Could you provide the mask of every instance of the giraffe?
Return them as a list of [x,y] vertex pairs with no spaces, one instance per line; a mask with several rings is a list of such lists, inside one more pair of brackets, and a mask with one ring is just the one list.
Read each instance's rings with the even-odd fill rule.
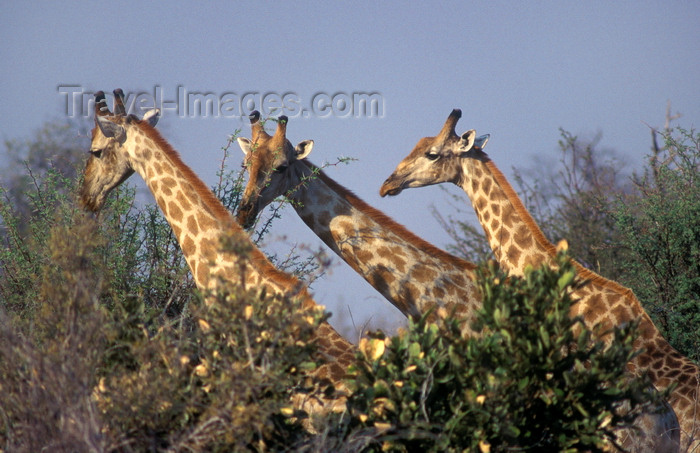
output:
[[[277,197],[284,195],[288,198],[298,215],[317,236],[405,315],[418,318],[432,308],[442,307],[468,319],[473,319],[476,311],[481,305],[481,297],[476,286],[475,265],[452,255],[421,239],[378,210],[373,208],[335,181],[306,159],[313,147],[313,140],[304,140],[295,147],[286,139],[287,118],[282,116],[278,119],[276,133],[271,137],[264,129],[258,111],[251,113],[252,141],[239,136],[238,141],[245,155],[244,165],[249,174],[249,180],[243,194],[237,215],[238,221],[245,227],[252,227],[258,213]],[[473,334],[470,323],[464,323],[463,328]],[[437,316],[434,308],[430,316]]]
[[[286,139],[287,117],[281,116],[277,121],[277,128],[273,137],[266,133],[258,111],[251,113],[252,140],[239,136],[238,142],[245,156],[244,165],[249,174],[249,180],[244,191],[237,215],[239,222],[246,227],[251,227],[260,211],[279,196],[287,197],[299,216],[318,237],[406,316],[419,316],[436,306],[455,311],[466,319],[474,319],[476,310],[482,305],[481,295],[476,286],[475,264],[452,255],[423,240],[380,211],[370,206],[307,160],[314,144],[312,140],[304,140],[295,147]],[[677,420],[672,410],[665,406],[662,415],[649,414],[638,418],[636,424],[652,435],[645,439],[630,430],[620,430],[619,436],[624,447],[647,452],[669,452],[676,441],[664,434],[670,431],[677,433]],[[475,334],[468,321],[463,324],[463,334]]]
[[[462,188],[469,197],[495,256],[499,263],[513,275],[521,275],[528,266],[536,267],[545,264],[551,264],[556,249],[545,237],[507,180],[482,149],[489,136],[475,138],[475,130],[470,130],[459,137],[455,132],[456,123],[461,116],[461,110],[454,109],[437,136],[422,138],[408,156],[400,162],[393,173],[381,186],[380,196],[398,195],[403,189],[450,182]],[[679,420],[681,431],[681,447],[690,451],[698,447],[700,432],[700,368],[673,348],[662,336],[632,291],[585,268],[576,262],[578,276],[590,282],[574,294],[578,301],[572,310],[572,315],[581,315],[589,326],[601,322],[606,329],[634,320],[640,320],[639,335],[635,347],[645,350],[628,365],[631,371],[647,371],[655,386],[662,390],[676,384],[668,400]]]
[[[115,115],[109,112],[103,91],[95,94],[95,126],[92,131],[90,154],[85,167],[83,184],[80,190],[80,201],[85,209],[95,212],[102,208],[110,191],[122,183],[135,172],[142,176],[171,227],[180,245],[197,287],[205,293],[217,290],[221,281],[239,282],[246,288],[265,289],[268,293],[302,298],[304,308],[317,307],[305,286],[297,279],[275,268],[211,191],[181,159],[177,153],[154,127],[159,117],[158,110],[148,111],[142,121],[132,115],[126,117],[121,90],[115,90]],[[317,333],[319,349],[329,360],[317,370],[317,377],[330,379],[339,389],[344,390],[342,382],[346,369],[354,360],[353,347],[328,324],[324,323],[319,326]],[[221,240],[231,237],[237,245],[236,251],[221,250]],[[313,402],[301,401],[295,397],[295,402],[314,412],[323,408]],[[337,410],[344,406],[341,398],[330,404]]]

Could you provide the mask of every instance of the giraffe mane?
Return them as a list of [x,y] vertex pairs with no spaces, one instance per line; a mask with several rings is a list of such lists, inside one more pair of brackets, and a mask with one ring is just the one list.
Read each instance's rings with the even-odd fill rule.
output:
[[439,248],[417,236],[382,212],[366,203],[351,191],[329,177],[319,168],[304,158],[302,162],[311,168],[314,172],[318,171],[318,177],[333,190],[338,193],[348,202],[353,206],[367,215],[375,221],[382,227],[389,230],[433,256],[437,256],[442,260],[446,261],[455,266],[464,268],[470,271],[476,269],[476,265],[461,258],[455,256]]
[[311,299],[306,287],[298,278],[276,268],[267,257],[252,241],[248,235],[236,221],[232,215],[210,189],[181,158],[179,154],[159,132],[146,121],[135,119],[131,123],[137,125],[142,132],[162,149],[176,168],[180,170],[184,176],[193,186],[197,194],[215,217],[225,228],[230,230],[235,236],[245,238],[252,246],[250,252],[250,258],[255,267],[268,278],[289,288],[300,288],[299,294],[306,299]]
[[[530,230],[536,242],[546,250],[550,256],[554,257],[557,253],[556,248],[545,236],[529,212],[525,207],[517,193],[505,177],[492,160],[485,155],[485,164],[492,173],[496,181],[503,190],[506,196],[514,206],[516,212],[523,220]],[[578,276],[583,279],[590,282],[615,291],[628,297],[634,298],[639,303],[632,290],[616,282],[610,280],[581,265],[578,261],[572,259]]]

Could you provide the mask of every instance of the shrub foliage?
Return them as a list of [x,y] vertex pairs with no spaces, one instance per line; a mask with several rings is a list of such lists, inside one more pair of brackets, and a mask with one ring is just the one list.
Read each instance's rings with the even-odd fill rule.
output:
[[[524,278],[509,277],[491,266],[481,273],[480,287],[485,297],[474,326],[482,333],[478,339],[461,337],[460,320],[442,313],[440,322],[432,324],[423,319],[409,325],[408,330],[392,339],[378,332],[362,345],[363,354],[352,374],[355,392],[349,399],[349,407],[356,425],[376,428],[376,441],[368,451],[584,451],[601,451],[606,441],[614,441],[616,429],[628,425],[659,397],[648,390],[648,379],[627,377],[624,365],[637,353],[633,347],[635,325],[603,333],[598,326],[588,330],[580,318],[570,318],[569,311],[572,301],[568,294],[577,284],[573,267],[562,254],[558,270],[547,268],[527,271]],[[625,401],[633,410],[620,410]],[[610,344],[601,339],[605,334]]]

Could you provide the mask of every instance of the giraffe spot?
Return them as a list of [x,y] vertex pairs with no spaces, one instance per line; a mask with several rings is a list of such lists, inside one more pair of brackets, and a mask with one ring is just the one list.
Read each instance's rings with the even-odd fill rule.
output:
[[408,298],[413,306],[414,304],[415,306],[415,301],[419,300],[420,295],[420,291],[418,287],[409,282],[410,283],[405,283],[403,286],[403,290],[405,294],[407,294]]
[[411,274],[412,279],[421,283],[425,283],[435,279],[437,277],[437,273],[433,270],[424,266],[420,266],[415,268]]
[[333,207],[333,211],[336,216],[343,215],[348,215],[349,211],[348,207],[344,204],[338,203]]
[[436,299],[437,300],[443,299],[445,296],[445,291],[442,287],[436,286],[435,285],[432,289],[432,297]]
[[[391,295],[392,293],[391,288],[396,280],[396,276],[385,267],[383,266],[378,266],[373,273],[368,274],[367,280],[380,294],[387,295]],[[404,307],[398,307],[403,311]]]
[[457,287],[460,288],[466,285],[467,281],[466,283],[465,277],[461,274],[457,274],[452,277],[452,280]]
[[498,231],[498,239],[500,243],[508,243],[510,240],[510,232],[504,228],[500,228]]
[[195,217],[195,216],[192,215],[188,217],[187,222],[187,227],[190,234],[195,235],[195,236],[199,234],[199,229],[197,221]]
[[617,324],[627,321],[632,319],[628,312],[626,308],[620,305],[616,305],[610,309],[611,318],[615,319]]
[[480,196],[474,203],[474,207],[477,212],[483,212],[488,204],[486,199],[485,198]]
[[152,153],[150,149],[148,148],[144,148],[143,153],[143,159],[147,161],[150,161],[152,157]]
[[161,182],[164,187],[168,187],[172,189],[176,187],[177,187],[178,183],[177,182],[174,178],[170,177],[165,177],[161,179]]
[[406,261],[401,258],[400,256],[396,255],[394,255],[391,259],[390,261],[394,266],[398,272],[403,273],[407,272],[406,271]]
[[498,231],[498,230],[500,226],[500,222],[499,221],[495,216],[491,223],[490,227],[491,231],[495,232]]
[[184,211],[189,211],[193,208],[192,207],[191,203],[189,202],[187,198],[182,192],[178,192],[177,197],[176,195],[176,200],[181,207]]
[[488,197],[490,194],[492,185],[492,181],[489,179],[485,179],[487,180],[483,181],[482,188],[483,193]]
[[378,256],[385,259],[390,258],[392,254],[391,250],[388,247],[384,246],[379,246],[376,251]]
[[494,203],[492,203],[491,206],[491,211],[493,212],[494,216],[499,216],[500,214],[501,208],[500,204]]
[[163,173],[163,166],[158,162],[157,161],[153,161],[153,168],[155,172],[155,174],[160,175]]
[[523,262],[523,266],[530,266],[535,269],[540,268],[543,264],[545,262],[546,258],[544,255],[537,253],[529,255],[528,256],[524,263]]
[[336,222],[337,224],[337,228],[340,232],[341,231],[347,235],[350,235],[350,232],[355,231],[355,226],[352,222],[348,221],[343,221],[341,222]]
[[181,236],[182,231],[180,227],[176,225],[171,225],[171,229],[173,230],[174,235],[176,238],[180,238]]
[[183,218],[183,213],[179,206],[173,201],[172,200],[169,204],[169,215],[174,221],[181,222]]
[[511,245],[507,250],[505,258],[506,260],[506,264],[510,267],[517,267],[521,255],[521,251],[515,246]]
[[533,244],[533,238],[529,230],[525,227],[521,227],[515,231],[513,238],[515,242],[521,249],[525,249],[530,248]]
[[371,261],[374,256],[374,255],[371,251],[359,249],[355,249],[355,256],[359,262],[367,263],[367,262]]
[[320,239],[326,244],[330,247],[335,250],[337,249],[334,238],[330,230],[325,229],[317,233]]
[[488,222],[490,219],[490,215],[491,215],[489,211],[485,211],[483,214],[483,215],[480,220],[481,223],[488,223]]
[[169,165],[164,165],[163,168],[164,173],[166,173],[172,176],[175,174],[172,167]]
[[138,135],[135,135],[134,139],[135,143],[140,144],[142,140],[140,135],[136,134]]
[[330,225],[330,221],[331,219],[330,214],[326,211],[322,211],[318,216],[318,222],[322,225]]
[[681,365],[680,361],[677,360],[672,357],[667,357],[666,359],[666,363],[665,363],[667,367],[671,367],[673,369],[679,369],[679,368]]
[[651,361],[650,357],[646,354],[642,354],[637,357],[636,361],[640,368],[647,368],[651,365]]
[[517,214],[512,206],[504,206],[502,216],[501,214],[501,219],[504,226],[510,229],[512,229],[517,219]]
[[215,219],[211,216],[202,214],[203,215],[198,216],[198,219],[199,225],[202,231],[209,231],[217,227],[217,223]]
[[476,167],[472,169],[473,176],[474,178],[479,179],[483,176],[483,173],[481,169],[477,167]]
[[200,285],[205,287],[208,286],[207,281],[208,283],[209,274],[210,276],[207,266],[202,265],[198,265],[200,266],[197,266],[196,277],[199,284]]
[[215,262],[218,250],[218,245],[213,239],[209,238],[205,238],[200,241],[200,253],[206,261],[205,262],[211,263]]
[[596,313],[603,311],[606,309],[602,296],[598,293],[594,293],[589,296],[585,299],[585,305]]
[[196,246],[194,242],[190,236],[185,236],[183,240],[181,242],[181,247],[184,255],[187,256],[191,256],[195,254],[196,250]]
[[313,213],[305,213],[305,214],[301,216],[302,221],[307,224],[307,225],[313,229],[315,222],[315,217]]

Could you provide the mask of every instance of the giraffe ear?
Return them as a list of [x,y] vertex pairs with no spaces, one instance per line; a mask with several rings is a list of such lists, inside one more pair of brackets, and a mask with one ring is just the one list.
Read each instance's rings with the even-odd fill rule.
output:
[[474,142],[474,148],[477,149],[483,149],[487,143],[490,137],[490,134],[486,134],[476,138]]
[[461,135],[458,150],[463,153],[469,151],[474,145],[476,132],[473,129],[468,131]]
[[239,137],[238,136],[237,141],[241,149],[245,155],[247,155],[251,152],[252,146],[252,141],[247,138],[243,137]]
[[104,136],[109,138],[113,138],[120,142],[125,138],[126,134],[123,127],[109,120],[102,116],[96,116],[97,124]]
[[297,160],[305,159],[311,152],[313,148],[314,142],[313,140],[304,140],[298,144],[295,148],[295,156]]
[[144,114],[143,119],[143,120],[148,122],[152,127],[155,127],[158,122],[160,118],[160,110],[158,109],[151,109]]

